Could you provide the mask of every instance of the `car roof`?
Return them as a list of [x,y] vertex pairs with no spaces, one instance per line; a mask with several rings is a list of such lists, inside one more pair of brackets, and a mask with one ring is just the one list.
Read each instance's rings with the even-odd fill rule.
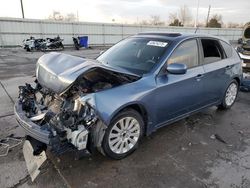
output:
[[220,37],[206,34],[188,33],[180,33],[162,32],[144,32],[140,33],[137,34],[132,37],[140,37],[151,38],[155,38],[162,39],[170,41],[176,41],[176,42],[184,40],[190,38],[202,37],[207,38],[212,38],[221,40],[226,42],[228,43],[230,42],[225,39],[221,38]]

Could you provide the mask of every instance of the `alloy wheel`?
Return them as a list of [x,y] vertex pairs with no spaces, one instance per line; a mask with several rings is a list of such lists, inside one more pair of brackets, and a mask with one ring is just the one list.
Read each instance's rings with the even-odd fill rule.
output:
[[137,143],[140,136],[140,132],[141,132],[139,123],[135,118],[131,117],[125,117],[116,122],[115,124],[112,128],[109,135],[108,139],[108,143],[111,150],[113,152],[117,154],[123,154],[127,152],[133,148],[136,144]]
[[235,84],[234,82],[230,84],[226,92],[225,101],[225,102],[227,106],[231,106],[234,102],[237,96],[238,88],[236,84],[236,82]]

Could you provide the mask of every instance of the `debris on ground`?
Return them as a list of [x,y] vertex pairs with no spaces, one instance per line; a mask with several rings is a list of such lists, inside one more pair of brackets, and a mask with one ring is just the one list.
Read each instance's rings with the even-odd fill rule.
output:
[[227,143],[222,137],[217,134],[214,134],[209,137],[212,139],[216,139],[221,142],[225,144],[227,144]]
[[7,156],[7,155],[9,151],[9,145],[8,144],[0,143],[0,157]]
[[199,118],[193,119],[195,118],[188,118],[190,117],[186,118],[185,125],[187,125],[188,128],[192,130],[194,130],[196,125],[199,125],[200,123],[200,119]]
[[10,150],[11,149],[21,144],[22,143],[22,139],[19,137],[14,137],[14,135],[12,134],[10,135],[9,136],[5,138],[0,140],[0,157],[2,157],[7,156]]
[[203,141],[200,141],[200,144],[203,145],[208,145],[208,143]]
[[40,173],[41,169],[40,168],[45,161],[46,161],[47,157],[45,153],[45,151],[43,151],[38,155],[34,155],[34,150],[31,144],[28,140],[25,140],[23,147],[23,152],[25,161],[27,166],[28,172],[30,174],[32,182],[33,182]]
[[213,125],[210,123],[204,123],[205,125],[209,126]]
[[243,131],[238,131],[239,134],[243,135]]
[[225,144],[227,144],[227,142],[221,137],[217,134],[215,134],[215,138],[219,141]]
[[185,147],[181,147],[182,152],[183,151],[186,151],[188,149]]
[[215,139],[215,135],[213,133],[210,137],[211,139]]

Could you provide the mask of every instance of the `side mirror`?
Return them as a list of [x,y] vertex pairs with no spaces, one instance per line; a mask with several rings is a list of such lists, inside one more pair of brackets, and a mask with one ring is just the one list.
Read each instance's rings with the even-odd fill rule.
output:
[[166,68],[169,73],[174,74],[185,74],[187,71],[187,66],[185,64],[179,63],[174,63],[167,65],[167,66]]

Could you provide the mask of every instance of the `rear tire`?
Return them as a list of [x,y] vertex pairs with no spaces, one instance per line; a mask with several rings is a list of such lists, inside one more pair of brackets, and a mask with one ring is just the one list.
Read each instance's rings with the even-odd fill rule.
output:
[[73,41],[75,49],[78,50],[79,50],[79,46],[78,39],[73,37]]
[[78,43],[74,43],[75,49],[78,50],[79,50],[79,46]]
[[144,122],[140,114],[136,111],[132,109],[128,109],[126,110],[121,112],[117,115],[114,118],[111,122],[111,123],[106,130],[102,143],[102,149],[105,155],[111,158],[116,160],[124,158],[129,155],[137,149],[138,147],[139,142],[141,138],[144,133]]
[[218,107],[218,108],[223,110],[230,109],[232,107],[236,100],[238,93],[239,89],[239,85],[237,81],[235,80],[233,80],[228,86],[225,93],[223,97],[223,101],[222,102]]

